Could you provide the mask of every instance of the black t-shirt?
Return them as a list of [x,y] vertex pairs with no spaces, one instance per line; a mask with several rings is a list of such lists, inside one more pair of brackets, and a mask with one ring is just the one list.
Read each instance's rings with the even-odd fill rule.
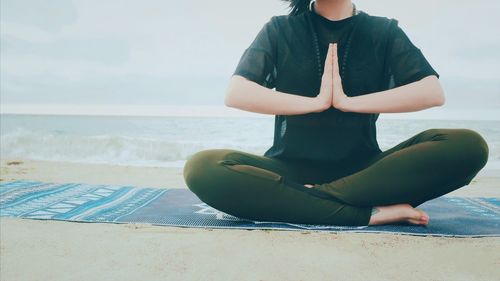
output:
[[[358,18],[357,16],[351,16],[347,18],[341,20],[333,21],[326,18],[314,12],[313,11],[312,16],[313,22],[315,26],[318,37],[319,44],[321,57],[326,57],[326,53],[328,49],[328,44],[332,42],[346,41],[352,30],[353,25]],[[339,64],[343,63],[339,60]]]
[[[417,81],[429,75],[439,75],[426,59],[420,49],[415,46],[399,26],[397,20],[383,17],[373,16],[361,11],[356,15],[337,21],[332,21],[310,10],[300,15],[289,15],[273,16],[262,28],[248,48],[243,53],[233,75],[240,75],[265,87],[288,93],[312,97],[317,95],[327,50],[329,42],[338,42],[340,73],[346,95],[356,92],[356,87],[344,81],[345,64],[354,69],[363,69],[367,63],[355,56],[350,60],[346,59],[349,46],[345,43],[352,39],[351,44],[364,44],[368,55],[372,49],[377,49],[381,57],[373,59],[384,68],[367,67],[380,70],[380,76],[366,77],[357,77],[351,84],[377,77],[386,77],[387,81],[380,90],[388,89]],[[314,113],[300,115],[282,116],[276,115],[274,145],[264,154],[269,157],[335,161],[348,157],[364,156],[381,152],[376,140],[375,122],[379,114],[365,114],[339,111],[333,107],[320,114]],[[308,16],[317,34],[319,54],[313,50],[315,46],[312,42],[311,30],[306,21]],[[351,38],[356,27],[356,33],[372,34],[373,38],[363,42],[358,42]],[[301,72],[289,72],[287,68],[298,68]],[[385,41],[374,42],[384,35]],[[323,133],[332,130],[337,133]],[[327,125],[322,127],[316,124]]]

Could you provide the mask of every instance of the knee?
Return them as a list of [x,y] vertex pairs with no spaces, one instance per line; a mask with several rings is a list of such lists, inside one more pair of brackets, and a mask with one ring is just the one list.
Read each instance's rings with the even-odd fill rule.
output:
[[479,170],[480,169],[485,166],[488,160],[489,150],[488,144],[484,138],[477,131],[469,129],[455,129],[454,134],[452,134],[452,138],[454,138],[457,145],[456,150],[466,156],[466,161],[471,165]]
[[189,189],[195,193],[198,193],[200,188],[202,187],[202,182],[206,180],[207,173],[205,172],[209,169],[213,162],[212,160],[217,154],[217,150],[211,149],[199,151],[193,154],[188,157],[183,169],[183,174],[184,180]]
[[205,192],[210,185],[218,176],[218,171],[219,165],[216,163],[234,150],[227,149],[208,149],[206,150],[199,151],[189,156],[183,168],[183,176],[186,184],[190,190],[199,196],[200,194]]

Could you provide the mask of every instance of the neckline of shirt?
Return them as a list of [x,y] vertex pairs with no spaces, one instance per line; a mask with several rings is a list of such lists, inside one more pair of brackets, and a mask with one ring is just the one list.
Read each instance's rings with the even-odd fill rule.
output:
[[364,12],[360,10],[359,9],[357,14],[356,14],[340,20],[332,20],[328,19],[317,13],[316,12],[313,7],[313,10],[307,10],[313,17],[314,18],[321,22],[325,25],[329,27],[337,27],[337,28],[343,25],[345,25],[352,22],[361,16]]

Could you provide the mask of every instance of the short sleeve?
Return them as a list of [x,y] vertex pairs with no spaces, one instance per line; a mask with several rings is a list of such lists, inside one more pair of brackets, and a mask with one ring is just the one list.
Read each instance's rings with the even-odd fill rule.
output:
[[392,19],[387,48],[387,64],[388,68],[386,69],[389,80],[388,88],[398,87],[404,85],[417,81],[427,76],[436,75],[439,79],[439,75],[430,64],[420,49],[414,45],[404,31],[398,26],[398,22],[396,19]]
[[242,54],[233,75],[237,74],[261,85],[271,89],[275,87],[277,73],[276,64],[277,43],[276,45],[277,35],[274,19],[274,15],[261,29],[248,48]]

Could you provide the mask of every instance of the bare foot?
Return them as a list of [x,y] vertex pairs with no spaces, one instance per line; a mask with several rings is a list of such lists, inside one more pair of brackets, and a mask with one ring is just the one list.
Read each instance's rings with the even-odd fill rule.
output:
[[426,226],[429,222],[429,217],[423,210],[414,208],[409,204],[394,204],[396,205],[383,206],[379,206],[375,207],[378,212],[372,215],[370,219],[369,225],[377,225],[394,223],[401,222],[407,222],[411,224],[418,225],[422,225]]
[[[405,222],[416,225],[422,225],[426,226],[429,222],[429,217],[424,211],[420,209],[414,208],[409,204],[394,204],[396,205],[381,206],[373,207],[376,209],[376,213],[371,216],[370,220],[369,225],[376,225],[396,223]],[[313,188],[319,184],[304,184],[305,187],[309,188]]]

